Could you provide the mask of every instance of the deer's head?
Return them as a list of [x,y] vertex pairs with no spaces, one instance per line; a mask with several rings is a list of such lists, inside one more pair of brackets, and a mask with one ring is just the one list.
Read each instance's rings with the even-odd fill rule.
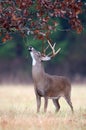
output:
[[30,54],[32,58],[33,62],[33,66],[37,63],[35,62],[47,61],[51,59],[49,56],[43,56],[40,52],[35,50],[33,47],[29,47],[28,49],[30,52]]
[[[42,51],[45,53],[40,53],[40,52],[35,50],[34,48],[30,46],[28,49],[30,51],[30,55],[31,55],[33,61],[32,63],[33,67],[36,63],[38,63],[42,61],[47,61],[51,59],[53,57],[59,52],[61,48],[59,48],[56,52],[54,48],[55,48],[55,44],[52,46],[50,42],[48,40],[49,46],[45,49]],[[50,46],[52,50],[52,53],[51,53],[47,55],[46,56],[45,52],[48,48]]]

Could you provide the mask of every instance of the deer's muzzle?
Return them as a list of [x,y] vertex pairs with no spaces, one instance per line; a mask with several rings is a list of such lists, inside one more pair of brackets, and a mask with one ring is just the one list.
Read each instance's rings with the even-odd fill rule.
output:
[[30,46],[28,49],[28,51],[32,51],[33,49],[34,48]]

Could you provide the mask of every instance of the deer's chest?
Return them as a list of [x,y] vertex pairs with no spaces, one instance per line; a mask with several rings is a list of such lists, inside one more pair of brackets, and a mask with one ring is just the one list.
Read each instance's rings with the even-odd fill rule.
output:
[[41,96],[45,96],[48,90],[47,86],[46,88],[45,85],[43,86],[44,85],[39,83],[36,88],[37,93]]

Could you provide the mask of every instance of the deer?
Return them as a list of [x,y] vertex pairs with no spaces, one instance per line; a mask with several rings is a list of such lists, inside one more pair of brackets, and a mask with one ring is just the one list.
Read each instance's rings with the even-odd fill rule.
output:
[[[73,110],[74,112],[71,100],[71,84],[69,80],[69,79],[64,76],[51,75],[45,72],[44,68],[42,64],[42,61],[48,61],[57,54],[58,54],[61,49],[60,47],[56,52],[55,49],[55,44],[52,46],[50,42],[51,41],[48,41],[49,45],[50,46],[52,50],[52,55],[51,53],[47,55],[46,54],[42,54],[42,53],[36,50],[31,46],[28,48],[28,52],[29,51],[32,58],[32,75],[34,84],[34,88],[36,97],[37,105],[37,114],[40,111],[41,101],[42,96],[44,99],[44,112],[48,111],[47,110],[48,103],[48,99],[52,99],[53,102],[55,106],[56,110],[57,113],[60,109],[60,106],[59,101],[60,97],[64,97],[64,98],[70,107],[73,113]],[[46,51],[48,47],[44,50],[44,52]]]

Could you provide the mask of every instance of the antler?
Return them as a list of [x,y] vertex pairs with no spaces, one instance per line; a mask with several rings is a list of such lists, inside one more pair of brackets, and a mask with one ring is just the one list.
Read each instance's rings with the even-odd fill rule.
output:
[[55,51],[55,47],[56,43],[54,43],[53,47],[49,40],[47,40],[49,45],[45,48],[43,52],[44,52],[44,56],[46,51],[49,47],[50,47],[52,51],[52,53],[51,51],[48,55],[47,53],[47,56],[52,58],[53,57],[57,54],[58,54],[61,49],[60,47],[57,51]]
[[49,44],[43,51],[44,55],[43,53],[44,56],[49,47]]

